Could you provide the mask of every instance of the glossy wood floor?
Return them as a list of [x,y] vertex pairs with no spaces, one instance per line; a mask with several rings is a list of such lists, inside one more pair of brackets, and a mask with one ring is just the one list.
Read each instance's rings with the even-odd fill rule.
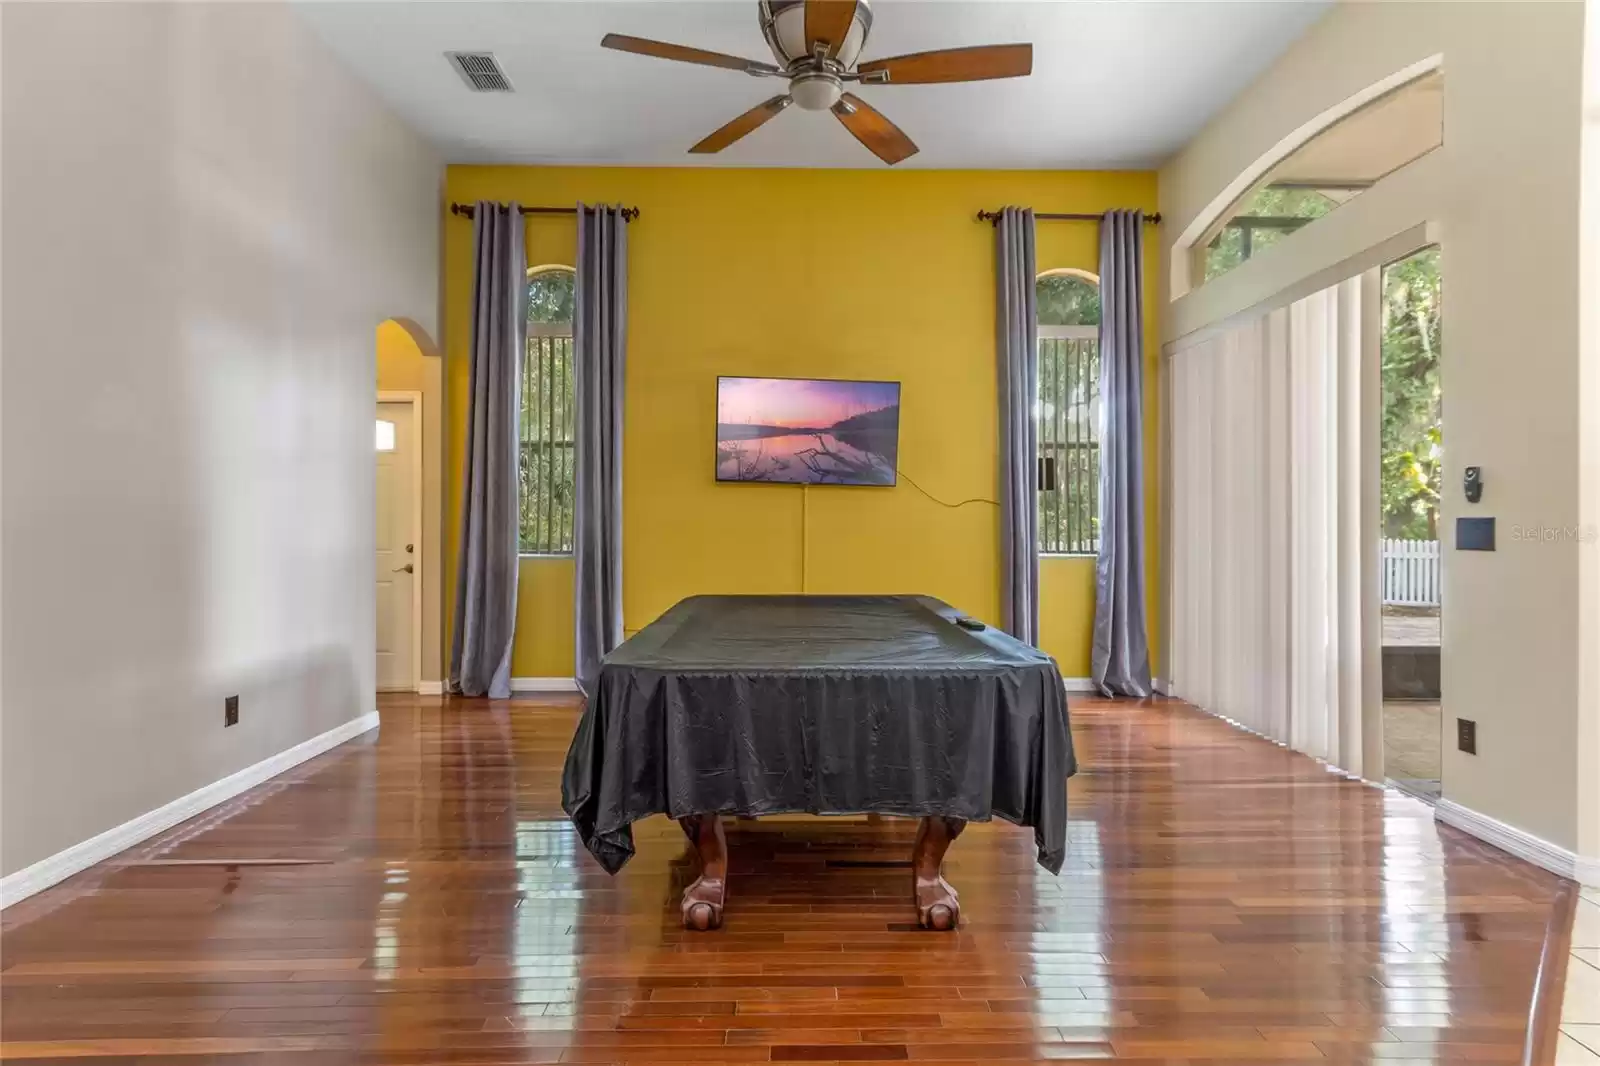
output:
[[952,847],[946,874],[962,894],[964,927],[955,935],[916,931],[909,897],[911,821],[765,821],[730,825],[733,868],[725,929],[706,935],[680,930],[677,895],[690,876],[682,833],[663,818],[640,824],[635,862],[611,879],[583,851],[559,811],[559,774],[577,710],[571,702],[448,705],[408,697],[384,702],[382,728],[122,857],[6,911],[0,941],[3,1054],[14,1059],[78,1056],[102,1062],[349,1063],[690,1063],[932,1060],[983,1063],[1099,1057],[1149,1063],[1325,1062],[1516,1063],[1557,879],[1435,824],[1421,803],[1339,778],[1313,763],[1178,704],[1143,706],[1074,700],[1073,726],[1084,771],[1072,782],[1070,855],[1059,879],[1036,868],[1030,833],[1004,824],[973,826]]

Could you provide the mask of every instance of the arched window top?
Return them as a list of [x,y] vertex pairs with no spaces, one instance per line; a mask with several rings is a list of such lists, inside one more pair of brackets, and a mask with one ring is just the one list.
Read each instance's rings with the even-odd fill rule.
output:
[[1173,247],[1172,285],[1175,298],[1217,277],[1336,208],[1443,143],[1443,56],[1433,56],[1379,81],[1322,112],[1283,138],[1242,172],[1192,221]]
[[528,270],[528,322],[539,325],[571,325],[573,321],[575,290],[575,271],[572,267],[556,264],[534,266]]
[[1079,269],[1066,268],[1043,272],[1036,280],[1037,321],[1040,326],[1099,326],[1101,311],[1098,278],[1093,274]]

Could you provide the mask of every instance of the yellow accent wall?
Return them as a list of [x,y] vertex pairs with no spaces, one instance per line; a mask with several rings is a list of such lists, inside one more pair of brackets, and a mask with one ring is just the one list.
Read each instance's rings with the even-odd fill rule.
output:
[[[992,623],[1000,617],[998,508],[987,503],[942,507],[903,478],[892,489],[718,484],[714,479],[715,382],[719,374],[885,379],[902,382],[899,467],[926,491],[946,501],[997,497],[994,232],[973,218],[978,209],[1018,203],[1043,211],[1097,212],[1114,207],[1157,209],[1154,173],[1084,172],[482,167],[451,166],[445,183],[445,344],[449,423],[445,625],[453,602],[470,333],[472,225],[448,214],[448,203],[488,199],[536,205],[626,202],[644,213],[629,229],[629,324],[624,456],[624,617],[630,634],[691,593],[800,593],[818,593],[928,593]],[[521,568],[514,676],[572,676],[572,561],[524,558]],[[1041,642],[1069,677],[1088,676],[1094,560],[1046,558],[1041,565]],[[1057,222],[1038,226],[1038,268],[1098,269],[1098,226]],[[1146,457],[1157,455],[1156,233],[1149,227],[1145,252]],[[528,263],[574,263],[576,231],[570,216],[529,216]],[[1157,635],[1157,475],[1146,469],[1147,565],[1151,640]]]

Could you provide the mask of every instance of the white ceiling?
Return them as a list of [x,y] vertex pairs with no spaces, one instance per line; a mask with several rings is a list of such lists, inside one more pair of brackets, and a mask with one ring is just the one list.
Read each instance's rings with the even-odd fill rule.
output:
[[[733,117],[783,89],[782,81],[604,50],[598,41],[612,31],[771,61],[758,27],[756,0],[493,0],[296,0],[296,8],[324,41],[453,163],[882,167],[831,115],[792,108],[718,156],[688,156],[685,149]],[[874,0],[874,27],[862,59],[962,45],[1031,41],[1036,49],[1030,78],[953,85],[869,86],[856,90],[904,129],[922,150],[901,167],[966,168],[1139,168],[1155,166],[1177,149],[1325,10],[1331,0],[1139,2],[1135,0]],[[517,90],[508,95],[470,93],[442,54],[452,50],[493,50]]]

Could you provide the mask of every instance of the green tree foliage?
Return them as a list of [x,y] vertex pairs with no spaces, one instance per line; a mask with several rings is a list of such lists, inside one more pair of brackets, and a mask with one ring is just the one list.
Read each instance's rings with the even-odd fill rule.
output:
[[1038,279],[1036,286],[1037,320],[1040,325],[1099,325],[1101,312],[1099,287],[1085,278],[1069,274],[1046,274]]
[[[1269,185],[1259,189],[1234,213],[1234,217],[1285,218],[1311,220],[1322,217],[1338,206],[1338,201],[1314,189],[1284,188]],[[1205,277],[1209,280],[1231,270],[1248,257],[1244,244],[1244,227],[1228,223],[1208,245]],[[1294,228],[1253,228],[1250,237],[1250,254],[1255,254],[1293,232]]]
[[1384,268],[1383,277],[1381,496],[1385,537],[1437,539],[1437,531],[1442,445],[1442,409],[1440,383],[1441,323],[1441,281],[1439,251],[1429,248]]
[[575,272],[564,268],[541,271],[530,278],[528,286],[528,321],[533,324],[564,324],[569,325],[573,322],[575,289]]

